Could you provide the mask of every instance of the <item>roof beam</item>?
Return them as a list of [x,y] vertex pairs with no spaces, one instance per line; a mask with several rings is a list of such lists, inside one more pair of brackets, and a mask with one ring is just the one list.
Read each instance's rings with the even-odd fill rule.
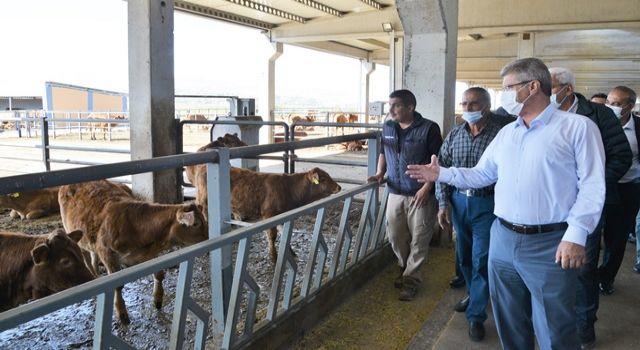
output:
[[243,25],[259,29],[270,30],[276,26],[273,24],[242,16],[208,7],[195,4],[185,1],[175,0],[174,5],[175,10],[195,15],[224,21]]
[[367,44],[375,46],[380,48],[387,49],[389,48],[389,44],[386,43],[382,41],[374,39],[357,39],[360,41]]
[[289,20],[301,23],[306,23],[309,19],[281,10],[256,2],[249,0],[225,0],[226,1],[238,5],[246,7],[250,9]]
[[511,34],[515,33],[530,32],[562,31],[579,30],[604,29],[637,29],[640,25],[640,21],[612,21],[608,22],[561,23],[548,24],[544,23],[528,25],[485,26],[483,27],[460,27],[458,31],[458,40],[470,40],[472,35],[481,35],[485,37],[493,35]]
[[359,0],[369,6],[378,9],[376,10],[380,10],[386,6],[376,1],[372,0]]
[[334,54],[338,54],[349,57],[359,59],[368,59],[370,52],[366,50],[343,44],[331,41],[324,41],[320,42],[315,42],[295,43],[294,45],[324,52]]
[[336,9],[320,3],[316,1],[312,0],[292,0],[294,1],[315,9],[326,13],[337,17],[341,17],[346,13],[340,11]]

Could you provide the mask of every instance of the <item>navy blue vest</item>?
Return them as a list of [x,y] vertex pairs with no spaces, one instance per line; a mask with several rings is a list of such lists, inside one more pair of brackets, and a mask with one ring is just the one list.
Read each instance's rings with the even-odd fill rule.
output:
[[431,121],[422,117],[419,113],[414,112],[414,121],[410,126],[402,131],[402,136],[400,135],[401,129],[398,123],[392,120],[387,120],[383,126],[382,141],[382,146],[384,153],[386,163],[388,183],[390,193],[398,194],[408,196],[413,196],[423,185],[405,174],[406,169],[408,164],[429,164],[432,153],[428,150],[428,142],[427,135],[431,127],[438,127],[438,125]]

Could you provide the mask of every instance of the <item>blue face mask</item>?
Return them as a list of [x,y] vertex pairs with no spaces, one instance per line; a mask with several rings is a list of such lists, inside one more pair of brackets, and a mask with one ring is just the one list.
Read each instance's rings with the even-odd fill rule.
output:
[[463,112],[462,117],[465,121],[471,124],[474,124],[478,122],[482,117],[482,111],[474,111],[472,112]]

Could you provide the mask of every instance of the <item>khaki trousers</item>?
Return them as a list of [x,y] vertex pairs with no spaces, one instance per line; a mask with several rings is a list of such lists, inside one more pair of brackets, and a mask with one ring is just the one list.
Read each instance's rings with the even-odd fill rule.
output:
[[437,216],[438,204],[434,194],[432,194],[422,208],[418,208],[412,204],[413,197],[394,194],[389,194],[386,216],[387,222],[387,234],[393,250],[399,261],[399,265],[404,268],[403,277],[411,277],[420,281],[422,280],[419,272],[420,267],[426,259],[428,254],[428,247],[435,230],[435,224]]

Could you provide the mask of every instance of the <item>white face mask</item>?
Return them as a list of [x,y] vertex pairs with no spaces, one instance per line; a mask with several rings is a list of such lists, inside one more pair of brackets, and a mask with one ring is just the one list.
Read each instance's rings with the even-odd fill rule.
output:
[[482,117],[482,111],[474,111],[470,112],[463,112],[462,114],[462,118],[467,122],[471,124],[474,124],[478,122]]
[[[569,95],[565,95],[565,97],[559,102],[557,102],[557,93],[553,93],[550,98],[550,102],[557,108],[559,108]],[[559,93],[568,87],[568,85],[565,85],[563,88],[558,91]]]
[[507,91],[502,92],[501,97],[501,104],[504,109],[510,114],[515,116],[519,116],[519,114],[522,110],[525,102],[529,99],[530,95],[522,102],[517,102],[516,97],[517,99],[517,92],[525,86],[524,84],[523,86],[516,90],[511,89]]
[[604,105],[608,107],[614,112],[615,116],[619,119],[621,118],[621,113],[623,108],[618,106],[614,106],[607,104]]

